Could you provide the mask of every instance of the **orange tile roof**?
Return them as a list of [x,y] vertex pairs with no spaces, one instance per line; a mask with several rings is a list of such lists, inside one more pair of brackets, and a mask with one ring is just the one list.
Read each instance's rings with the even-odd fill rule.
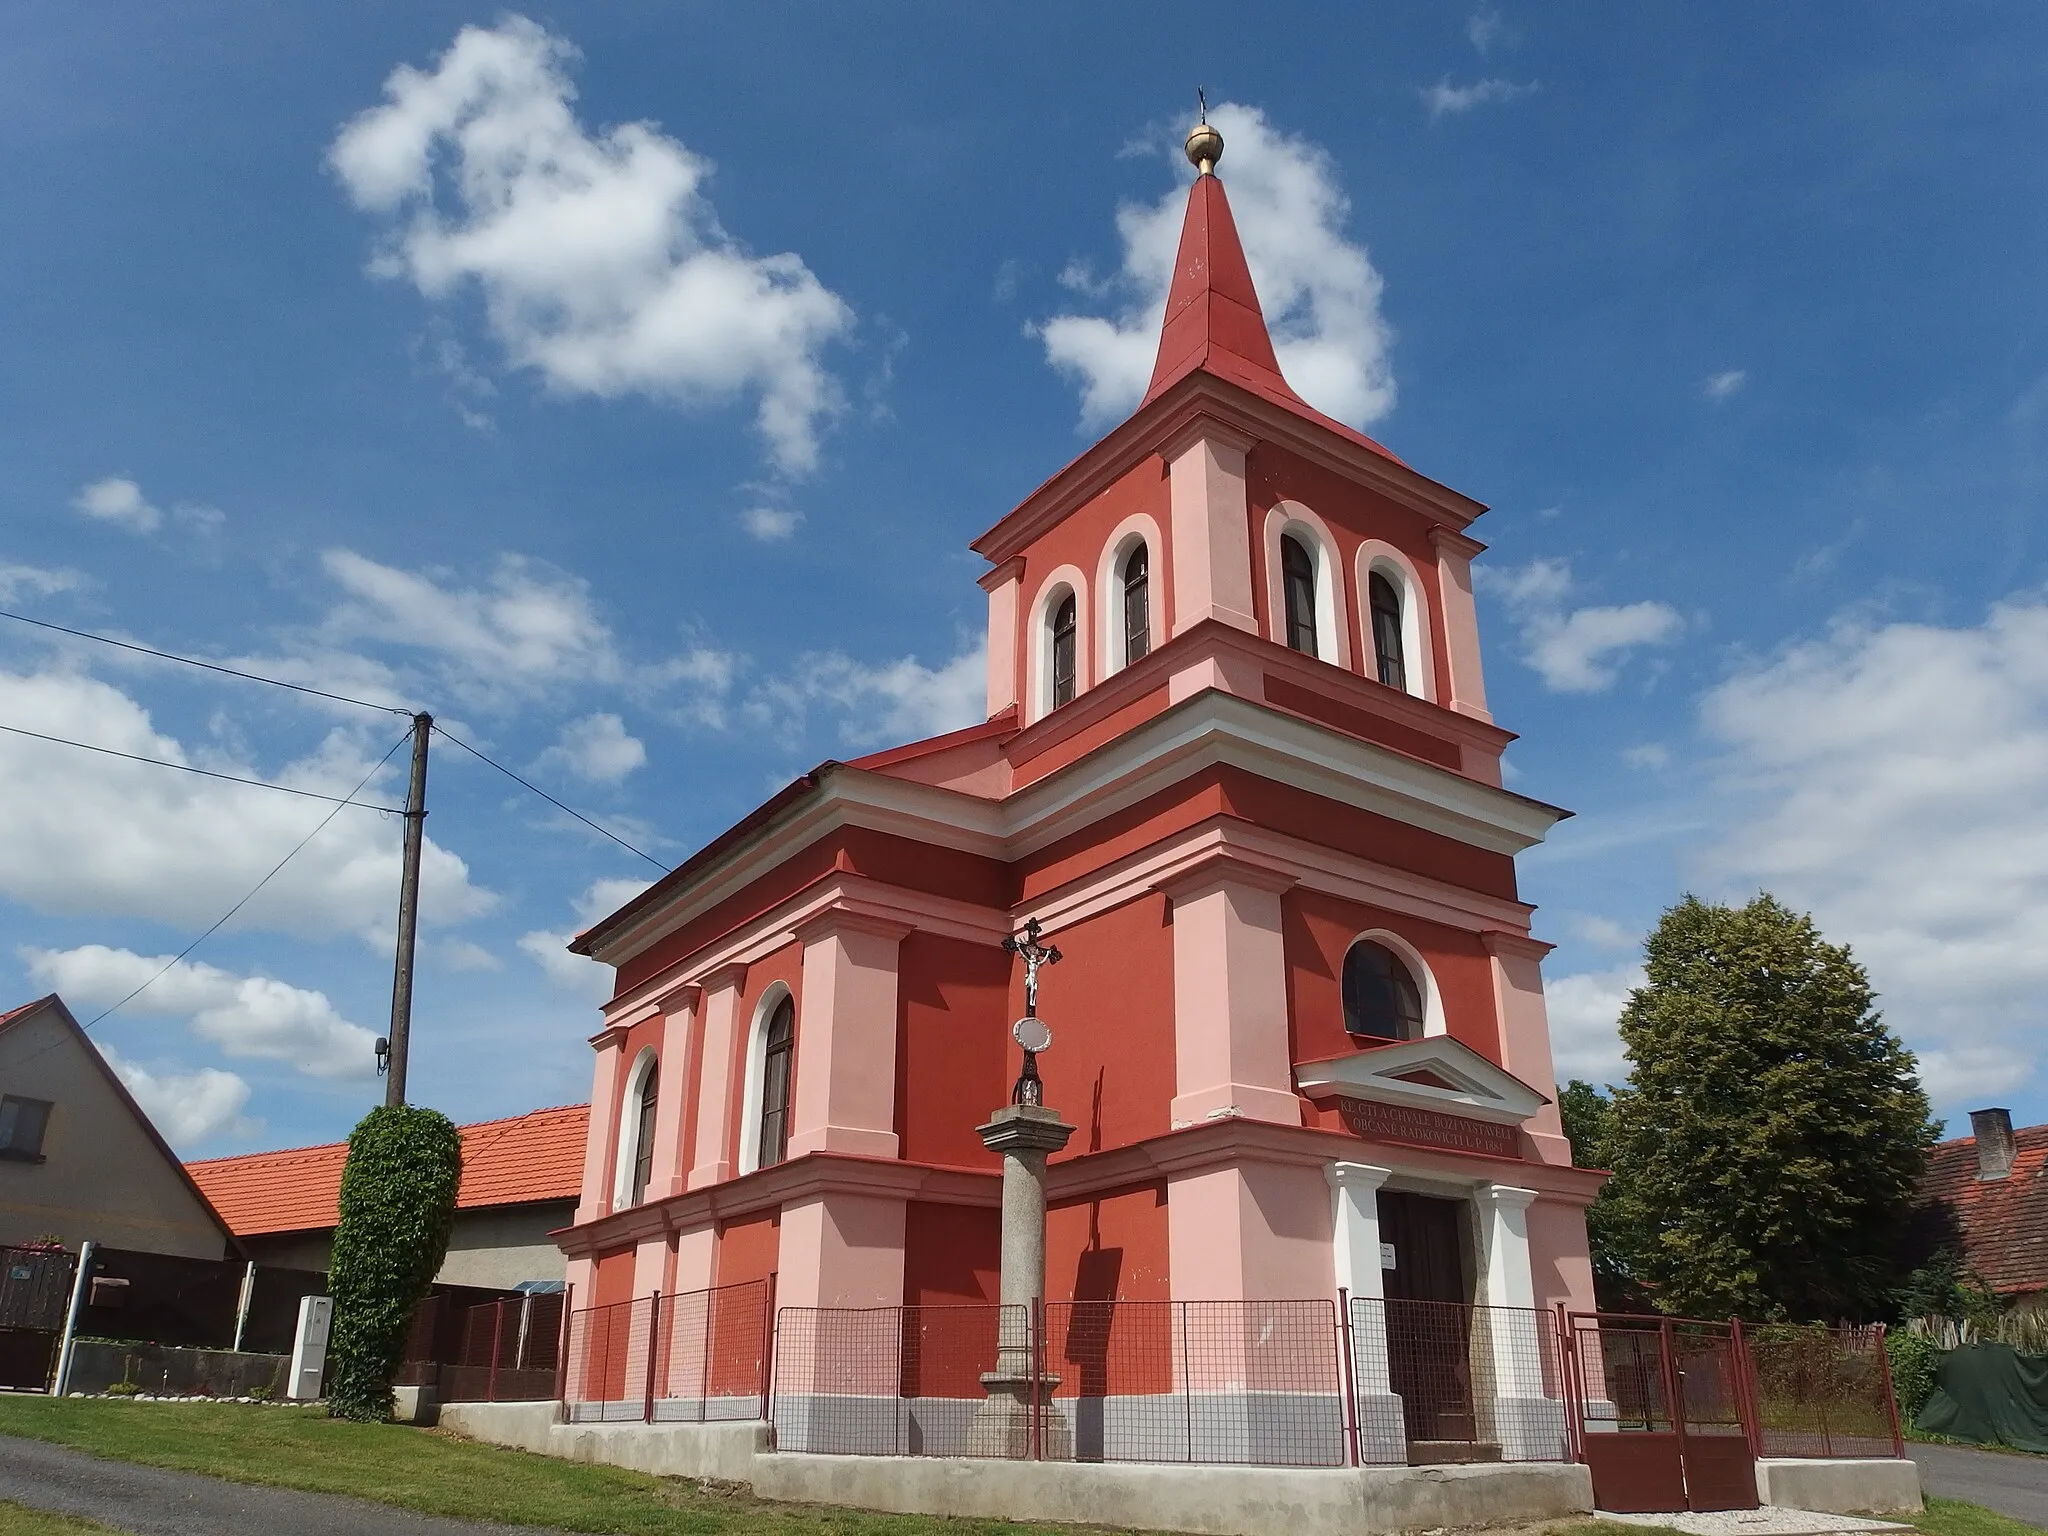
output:
[[1927,1168],[1919,1184],[1921,1200],[1949,1208],[1967,1263],[2000,1294],[2025,1294],[2048,1289],[2048,1124],[2015,1129],[2015,1158],[2010,1174],[2002,1180],[1979,1180],[1976,1138],[1966,1137],[1941,1143],[1930,1149]]
[[[588,1115],[587,1104],[539,1109],[520,1116],[460,1127],[465,1158],[457,1208],[468,1209],[576,1198],[580,1193]],[[237,1237],[331,1228],[338,1223],[338,1196],[346,1144],[338,1143],[187,1163],[188,1171]]]

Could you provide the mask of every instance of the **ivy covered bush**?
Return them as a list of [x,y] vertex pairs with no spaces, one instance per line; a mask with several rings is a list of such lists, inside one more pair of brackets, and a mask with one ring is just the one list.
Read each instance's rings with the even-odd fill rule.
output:
[[398,1371],[413,1312],[443,1261],[449,1239],[462,1168],[460,1136],[452,1122],[437,1111],[408,1106],[374,1108],[351,1133],[340,1189],[339,1218],[330,1261],[329,1282],[334,1304],[327,1376],[328,1409],[333,1417],[376,1422],[389,1420],[392,1409],[392,1380]]
[[1893,1331],[1886,1334],[1886,1344],[1895,1396],[1902,1424],[1908,1426],[1912,1424],[1934,1390],[1939,1352],[1932,1339],[1924,1335],[1902,1331]]

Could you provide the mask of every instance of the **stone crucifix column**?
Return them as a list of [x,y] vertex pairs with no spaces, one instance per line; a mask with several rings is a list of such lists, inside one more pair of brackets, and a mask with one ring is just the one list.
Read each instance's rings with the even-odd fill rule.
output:
[[1049,1460],[1072,1457],[1072,1430],[1048,1399],[1061,1378],[1039,1368],[1033,1357],[1033,1321],[1042,1316],[1046,1261],[1046,1166],[1049,1155],[1063,1149],[1076,1128],[1041,1103],[1042,1087],[1036,1071],[1036,1054],[1051,1044],[1050,1032],[1036,1016],[1038,970],[1060,958],[1057,948],[1040,945],[1038,923],[1027,923],[1024,939],[1005,940],[1005,947],[1025,961],[1027,1013],[1012,1030],[1024,1053],[1024,1068],[1009,1103],[976,1129],[986,1147],[1002,1156],[1000,1315],[995,1368],[980,1377],[988,1398],[976,1408],[969,1435],[970,1455],[1016,1459],[1032,1455],[1034,1409],[1040,1417],[1040,1453]]

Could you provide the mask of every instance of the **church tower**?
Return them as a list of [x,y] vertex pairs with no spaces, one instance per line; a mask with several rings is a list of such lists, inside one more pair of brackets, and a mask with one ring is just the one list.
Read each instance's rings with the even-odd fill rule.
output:
[[973,542],[988,562],[987,722],[805,775],[574,944],[618,972],[597,1051],[583,1204],[563,1238],[581,1305],[773,1276],[782,1305],[843,1308],[994,1299],[998,1169],[973,1128],[1006,1099],[1020,1064],[1008,1028],[1023,1006],[1021,967],[1001,942],[1035,918],[1065,958],[1042,973],[1044,1099],[1079,1128],[1049,1168],[1047,1300],[1374,1298],[1530,1307],[1593,1305],[1583,1212],[1601,1176],[1573,1168],[1559,1122],[1532,909],[1519,898],[1514,860],[1566,813],[1503,788],[1500,755],[1512,738],[1487,712],[1470,575],[1479,505],[1302,401],[1283,376],[1218,171],[1222,137],[1204,123],[1187,140],[1195,171],[1152,379],[1138,409]]

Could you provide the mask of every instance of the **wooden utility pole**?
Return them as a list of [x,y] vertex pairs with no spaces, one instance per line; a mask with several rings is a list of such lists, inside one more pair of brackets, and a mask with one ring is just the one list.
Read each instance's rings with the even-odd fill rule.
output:
[[389,1037],[389,1061],[385,1105],[399,1106],[405,1103],[414,960],[428,756],[433,717],[423,711],[413,716],[412,754],[405,817],[402,874]]

